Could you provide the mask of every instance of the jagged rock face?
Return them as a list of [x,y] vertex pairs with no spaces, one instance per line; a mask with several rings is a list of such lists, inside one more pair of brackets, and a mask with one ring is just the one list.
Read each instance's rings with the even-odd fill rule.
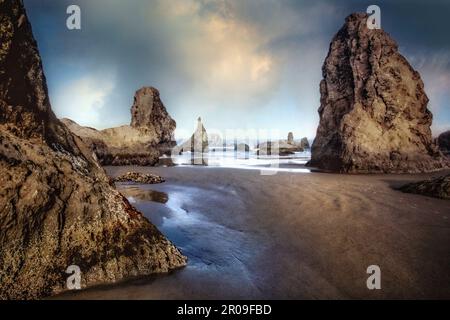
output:
[[131,123],[131,127],[142,130],[149,131],[157,137],[160,142],[169,142],[173,141],[173,133],[176,127],[176,123],[169,115],[160,98],[160,95],[158,90],[152,87],[144,87],[137,91],[134,97],[134,102],[131,111],[132,118]]
[[186,260],[177,249],[112,186],[103,170],[93,158],[88,148],[55,117],[51,109],[39,53],[21,1],[17,0],[0,1],[0,154],[0,276],[0,299],[27,299],[40,298],[66,290],[67,266],[74,265],[80,266],[82,287],[103,283],[113,282],[132,276],[164,272],[183,266]]
[[346,23],[334,38],[330,46],[330,50],[323,66],[323,79],[320,85],[321,103],[319,110],[320,122],[312,148],[312,158],[309,165],[332,171],[360,173],[381,172],[421,172],[438,170],[448,165],[432,142],[431,130],[432,114],[427,108],[428,99],[424,91],[424,85],[419,75],[399,53],[397,45],[393,39],[382,30],[369,30],[366,25],[367,14],[352,14],[346,19]]
[[440,134],[437,140],[437,141],[439,148],[444,154],[449,155],[450,155],[450,131],[443,132],[445,133]]

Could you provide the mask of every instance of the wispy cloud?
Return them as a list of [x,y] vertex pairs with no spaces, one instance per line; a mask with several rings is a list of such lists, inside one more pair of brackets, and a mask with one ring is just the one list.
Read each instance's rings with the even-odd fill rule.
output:
[[[128,0],[58,0],[26,1],[43,57],[55,112],[60,116],[68,116],[97,128],[129,123],[129,110],[135,90],[144,85],[151,85],[160,89],[163,101],[181,130],[191,131],[197,117],[201,115],[208,127],[217,129],[250,128],[278,129],[282,132],[294,131],[297,135],[313,137],[318,123],[319,89],[322,63],[327,53],[329,42],[351,12],[365,10],[366,4],[355,0],[338,1],[262,0]],[[444,125],[450,118],[448,99],[450,66],[448,62],[450,47],[442,40],[447,26],[444,19],[436,19],[416,0],[400,2],[380,1],[383,14],[383,24],[405,50],[405,55],[422,74],[435,118],[435,125]],[[70,32],[65,27],[65,8],[74,2],[82,8],[82,32]],[[73,91],[78,91],[80,97],[74,102]],[[75,103],[83,115],[75,111]],[[430,34],[429,25],[436,30]],[[440,3],[439,12],[445,11]]]

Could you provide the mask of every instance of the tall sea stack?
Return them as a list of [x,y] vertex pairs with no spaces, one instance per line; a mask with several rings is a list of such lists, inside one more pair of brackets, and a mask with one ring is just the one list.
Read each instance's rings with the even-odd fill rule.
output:
[[115,282],[127,277],[168,271],[185,265],[186,258],[145,218],[131,206],[125,198],[110,185],[109,180],[85,144],[57,119],[51,109],[40,56],[22,2],[18,0],[0,0],[0,183],[2,187],[0,191],[0,299],[39,298],[66,290],[67,268],[72,265],[80,267],[82,288],[94,284]]
[[309,165],[328,171],[351,173],[382,173],[393,172],[398,173],[435,171],[447,167],[448,163],[433,143],[431,134],[432,114],[427,108],[428,98],[424,90],[424,85],[418,72],[413,69],[405,58],[399,53],[397,44],[387,33],[380,29],[368,30],[367,25],[367,15],[360,13],[349,15],[344,25],[332,40],[328,55],[323,66],[323,79],[320,85],[321,103],[319,110],[320,122],[312,148],[312,158]]

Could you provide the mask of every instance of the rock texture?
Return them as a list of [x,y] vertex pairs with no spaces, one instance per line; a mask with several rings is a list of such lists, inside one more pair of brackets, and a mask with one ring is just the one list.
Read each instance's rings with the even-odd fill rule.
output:
[[300,148],[305,149],[310,149],[310,146],[308,138],[305,137],[301,139],[300,144]]
[[168,271],[185,265],[186,259],[151,223],[132,207],[124,197],[109,184],[109,179],[81,140],[70,132],[55,116],[51,109],[40,57],[22,2],[18,0],[0,0],[0,182],[2,187],[0,191],[0,299],[34,299],[65,291],[67,275],[65,271],[69,265],[78,265],[81,270],[81,287],[102,283],[114,282],[128,277]]
[[115,178],[114,177],[114,182],[132,182],[146,184],[156,184],[165,182],[165,181],[162,177],[155,175],[151,174],[147,174],[135,172],[128,172],[126,173]]
[[369,30],[366,25],[367,14],[352,14],[346,20],[345,24],[332,40],[328,55],[323,66],[323,79],[320,85],[321,103],[319,110],[320,122],[312,148],[312,159],[308,165],[331,171],[357,173],[394,172],[398,173],[436,171],[449,165],[432,142],[431,130],[432,114],[427,108],[428,99],[424,91],[424,85],[419,75],[399,52],[396,42],[383,30]]
[[419,194],[427,196],[433,197],[450,200],[450,174],[445,176],[434,179],[422,181],[416,183],[408,184],[399,189],[405,192]]
[[450,155],[450,131],[443,132],[445,133],[440,134],[437,140],[437,141],[439,148],[444,154],[449,155]]
[[132,120],[131,121],[131,127],[138,129],[156,137],[157,140],[161,142],[170,142],[174,140],[173,134],[176,127],[176,122],[170,117],[160,98],[160,94],[158,90],[152,87],[143,87],[135,93],[133,105],[131,109]]
[[134,102],[131,108],[131,125],[106,129],[101,131],[91,128],[81,126],[69,119],[62,119],[62,121],[71,131],[77,135],[87,144],[98,160],[103,165],[139,165],[144,166],[157,164],[160,157],[164,154],[170,154],[171,148],[175,145],[173,136],[176,125],[175,121],[171,118],[160,99],[160,95],[157,89],[150,87],[144,87],[137,91],[134,97]]

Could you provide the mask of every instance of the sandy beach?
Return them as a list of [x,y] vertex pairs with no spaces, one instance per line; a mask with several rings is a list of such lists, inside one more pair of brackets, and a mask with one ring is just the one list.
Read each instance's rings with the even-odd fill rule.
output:
[[[145,214],[189,259],[187,267],[167,275],[135,279],[114,285],[96,287],[83,291],[67,293],[56,298],[79,299],[335,299],[369,299],[450,298],[450,202],[442,200],[399,192],[393,189],[405,183],[446,173],[410,175],[344,175],[320,173],[281,173],[262,177],[257,170],[203,167],[148,168],[144,167],[106,167],[108,174],[114,176],[130,171],[149,172],[163,176],[166,180],[164,184],[150,185],[117,184],[118,188],[136,208]],[[382,290],[367,290],[368,265],[378,265],[381,269]]]

